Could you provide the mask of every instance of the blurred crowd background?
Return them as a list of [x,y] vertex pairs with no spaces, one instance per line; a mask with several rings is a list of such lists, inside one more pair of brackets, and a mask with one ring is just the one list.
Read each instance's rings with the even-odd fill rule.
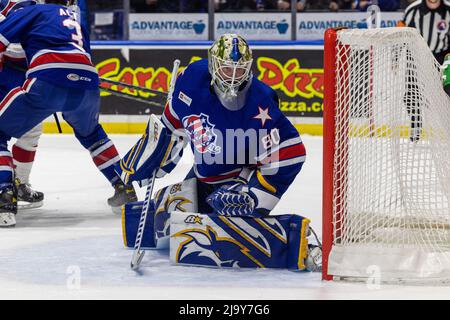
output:
[[[342,10],[351,11],[366,10],[368,6],[376,2],[382,11],[392,11],[403,10],[411,3],[416,0],[380,0],[376,1],[370,0],[296,0],[296,10],[300,12],[307,11],[338,11]],[[141,13],[159,12],[164,13],[187,12],[208,12],[208,0],[130,0],[130,12]],[[261,11],[291,11],[291,0],[214,0],[215,7],[213,11],[222,12]],[[123,6],[123,0],[87,0],[89,9],[95,11],[110,9],[115,7],[118,8]]]
[[[337,13],[335,21],[352,21],[356,23],[360,23],[361,18],[356,18],[355,13],[366,12],[370,5],[376,4],[387,17],[393,17],[389,14],[401,14],[414,0],[77,0],[82,10],[82,14],[88,22],[92,40],[156,40],[160,39],[169,40],[182,40],[176,37],[175,31],[164,30],[159,34],[152,36],[150,24],[155,22],[155,14],[164,14],[159,22],[163,24],[169,21],[181,21],[184,13],[206,14],[209,18],[212,14],[249,13],[249,21],[255,21],[255,14],[263,14],[267,17],[270,13],[274,13],[274,21],[282,19],[279,14],[293,14],[326,13],[323,21],[327,23],[334,21],[334,17],[330,17],[330,13]],[[215,20],[202,17],[186,16],[186,21],[201,20],[207,27],[204,38],[200,39],[186,35],[185,40],[212,40],[214,36]],[[299,33],[298,37],[292,36],[289,40],[311,40],[311,33],[309,39]],[[267,33],[266,40],[284,40],[277,36],[270,38]],[[289,25],[289,30],[283,34],[290,34],[294,29]],[[148,18],[142,17],[138,18],[135,14],[142,15],[149,14]],[[317,34],[314,40],[318,40],[322,36]],[[140,28],[147,28],[146,31],[136,30]],[[241,14],[238,20],[243,22]],[[255,36],[253,40],[261,40]],[[166,14],[173,15],[170,19]]]

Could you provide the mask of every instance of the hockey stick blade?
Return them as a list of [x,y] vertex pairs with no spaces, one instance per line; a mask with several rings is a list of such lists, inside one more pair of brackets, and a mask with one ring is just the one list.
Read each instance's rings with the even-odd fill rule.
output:
[[[120,86],[126,88],[135,90],[151,94],[158,96],[162,96],[163,98],[167,97],[168,93],[160,91],[142,87],[133,85],[109,79],[100,77],[100,82],[112,85]],[[99,89],[103,90],[112,94],[118,95],[124,97],[136,100],[141,102],[159,106],[164,107],[164,106],[148,100],[142,99],[137,98],[130,94],[123,93],[119,91],[112,89],[109,87],[102,86],[100,83]],[[27,72],[27,69],[10,62],[5,62],[4,65],[12,69],[23,72]]]
[[134,257],[133,258],[130,265],[132,270],[134,271],[138,271],[141,263],[145,255],[145,251],[141,251],[135,254],[137,255]]

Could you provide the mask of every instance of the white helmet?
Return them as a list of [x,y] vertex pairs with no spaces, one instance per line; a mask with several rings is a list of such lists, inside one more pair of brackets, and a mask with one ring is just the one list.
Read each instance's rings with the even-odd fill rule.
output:
[[229,94],[232,96],[236,96],[242,85],[251,78],[251,69],[253,61],[251,50],[246,41],[240,36],[236,34],[226,34],[217,39],[208,51],[209,71],[212,77],[212,84],[224,94]]

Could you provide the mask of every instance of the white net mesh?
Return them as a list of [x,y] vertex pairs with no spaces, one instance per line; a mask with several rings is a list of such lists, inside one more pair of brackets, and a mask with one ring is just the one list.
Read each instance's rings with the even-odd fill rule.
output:
[[379,267],[383,279],[450,278],[450,100],[442,88],[440,68],[425,42],[415,29],[404,28],[365,30],[343,30],[338,32],[336,64],[336,138],[334,161],[334,241],[329,263],[330,274],[344,276],[368,277],[367,269],[374,265]]

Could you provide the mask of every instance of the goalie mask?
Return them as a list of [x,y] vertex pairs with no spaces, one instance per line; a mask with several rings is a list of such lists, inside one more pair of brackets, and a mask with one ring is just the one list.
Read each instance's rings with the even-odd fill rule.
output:
[[39,0],[0,0],[0,22],[4,20],[8,14],[22,8],[30,5],[34,5],[40,2]]
[[221,92],[227,95],[236,96],[239,91],[251,77],[252,53],[247,43],[241,36],[234,34],[225,34],[216,40],[208,52],[209,71],[212,77],[212,84]]

